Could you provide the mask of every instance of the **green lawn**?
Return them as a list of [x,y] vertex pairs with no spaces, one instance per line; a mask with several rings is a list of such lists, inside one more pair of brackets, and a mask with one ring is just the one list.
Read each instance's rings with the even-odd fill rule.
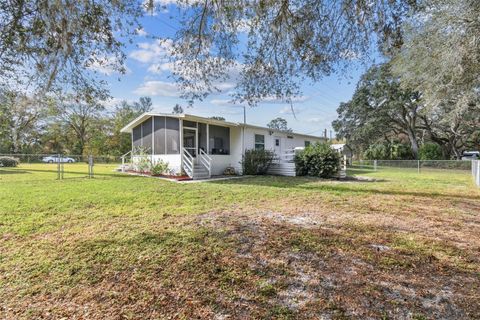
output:
[[97,165],[94,179],[86,178],[86,164],[65,164],[65,180],[56,180],[55,165],[33,164],[13,168],[0,168],[0,318],[11,319],[65,318],[102,319],[162,319],[167,318],[242,319],[253,318],[332,319],[363,318],[422,319],[438,318],[475,319],[480,313],[480,190],[473,185],[469,172],[432,170],[419,174],[414,170],[350,170],[350,175],[369,177],[376,181],[341,181],[283,177],[256,177],[205,183],[178,184],[157,179],[125,175],[113,172],[114,165]]

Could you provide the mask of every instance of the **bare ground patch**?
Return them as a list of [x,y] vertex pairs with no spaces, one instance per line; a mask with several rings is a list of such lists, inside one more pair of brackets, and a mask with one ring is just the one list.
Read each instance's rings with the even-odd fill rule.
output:
[[[299,318],[333,318],[341,316],[359,318],[375,318],[386,316],[398,319],[405,319],[424,316],[428,318],[474,318],[480,313],[479,296],[479,270],[465,270],[446,261],[441,261],[427,253],[394,248],[382,244],[371,243],[360,234],[347,230],[334,228],[313,217],[303,216],[294,217],[277,213],[267,212],[249,215],[204,215],[199,218],[199,224],[217,229],[225,230],[226,236],[238,242],[237,258],[247,262],[250,268],[265,275],[259,291],[265,293],[271,306],[281,306]],[[386,241],[378,234],[377,241]]]

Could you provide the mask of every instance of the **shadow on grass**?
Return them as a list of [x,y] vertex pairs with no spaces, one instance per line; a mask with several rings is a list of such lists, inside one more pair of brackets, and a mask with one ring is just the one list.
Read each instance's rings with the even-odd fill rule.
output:
[[13,170],[0,169],[0,175],[5,174],[29,174],[31,173],[26,170],[17,170],[13,169]]
[[354,175],[359,174],[368,174],[375,173],[375,171],[374,170],[364,169],[349,169],[351,168],[347,169],[347,174],[351,175],[354,174]]
[[[88,176],[88,171],[87,169],[84,171],[68,171],[66,170],[64,171],[64,179],[89,177]],[[94,178],[95,176],[116,177],[131,177],[131,175],[124,174],[115,172],[109,173],[96,173],[94,170]],[[42,173],[50,173],[55,175],[56,178],[57,172],[56,170],[36,169],[23,169],[24,172],[27,173],[37,172]],[[71,177],[65,176],[66,175],[71,175],[77,175],[76,177]],[[4,172],[0,169],[0,173]],[[79,177],[78,175],[84,175]]]
[[[371,181],[367,180],[329,180],[311,177],[292,177],[270,176],[257,176],[241,179],[236,179],[220,181],[213,181],[208,183],[219,184],[225,184],[253,186],[257,187],[262,186],[266,187],[287,188],[314,191],[334,192],[361,194],[373,194],[404,196],[412,196],[434,198],[452,198],[474,200],[480,200],[480,196],[469,195],[447,194],[439,192],[410,191],[396,190],[385,190],[372,187],[379,183],[385,182],[387,180],[375,180]],[[362,183],[369,187],[367,188],[351,187]],[[335,181],[339,182],[334,184],[320,182],[331,182]],[[319,182],[314,184],[314,182]]]

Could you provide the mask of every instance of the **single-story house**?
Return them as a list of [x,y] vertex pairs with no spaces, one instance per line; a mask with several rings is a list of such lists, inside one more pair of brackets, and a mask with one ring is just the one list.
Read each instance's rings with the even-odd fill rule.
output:
[[[276,165],[272,166],[272,173],[282,174],[286,170],[281,170],[282,163],[291,161],[294,148],[299,147],[304,147],[312,143],[325,141],[325,138],[311,135],[289,132],[285,132],[264,127],[241,123],[230,122],[187,114],[174,114],[152,113],[148,112],[141,115],[122,128],[120,132],[131,133],[132,143],[132,157],[135,157],[134,151],[140,147],[147,150],[153,163],[159,159],[169,163],[169,168],[175,173],[184,172],[193,179],[202,178],[223,174],[226,168],[233,167],[238,175],[242,173],[241,162],[245,150],[254,149],[266,149],[274,151],[278,158]],[[291,175],[290,169],[285,173]]]

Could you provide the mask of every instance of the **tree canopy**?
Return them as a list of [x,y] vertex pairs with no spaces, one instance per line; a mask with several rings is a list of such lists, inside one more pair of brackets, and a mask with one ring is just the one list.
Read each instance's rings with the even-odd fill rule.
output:
[[389,63],[371,67],[361,78],[352,99],[346,103],[342,103],[338,109],[339,119],[333,122],[333,127],[337,131],[339,138],[347,138],[349,143],[364,148],[380,139],[391,140],[401,134],[405,136],[410,144],[414,157],[418,157],[418,140],[417,133],[419,113],[423,108],[417,92],[401,88],[399,80],[391,75]]
[[292,129],[288,128],[288,124],[286,120],[280,117],[278,117],[276,118],[271,120],[267,125],[267,127],[273,129],[285,132],[292,132]]
[[[274,1],[270,0],[236,1],[232,2],[177,0],[174,15],[180,26],[173,39],[158,38],[172,42],[171,59],[175,66],[174,77],[190,102],[216,90],[219,83],[234,74],[238,84],[233,96],[238,100],[253,104],[263,99],[274,97],[288,102],[300,92],[299,85],[305,78],[315,81],[340,69],[352,60],[367,57],[373,40],[378,39],[385,48],[399,45],[401,41],[400,25],[405,14],[412,6],[410,0],[341,0],[337,1],[323,0]],[[14,90],[21,85],[29,91],[44,93],[51,91],[72,92],[80,89],[103,100],[109,92],[102,82],[91,71],[107,67],[121,73],[125,71],[123,46],[141,26],[140,18],[161,9],[165,2],[151,0],[143,1],[64,1],[33,0],[23,1],[0,0],[0,81],[3,86]]]
[[125,40],[139,28],[138,18],[144,14],[143,4],[136,1],[119,0],[115,1],[64,1],[34,0],[20,1],[0,0],[0,85],[5,88],[24,91],[24,93],[33,93],[41,97],[48,92],[65,92],[82,91],[104,98],[108,92],[103,82],[95,76],[94,67],[105,67],[120,73],[125,72],[124,61],[125,55],[122,49]]

